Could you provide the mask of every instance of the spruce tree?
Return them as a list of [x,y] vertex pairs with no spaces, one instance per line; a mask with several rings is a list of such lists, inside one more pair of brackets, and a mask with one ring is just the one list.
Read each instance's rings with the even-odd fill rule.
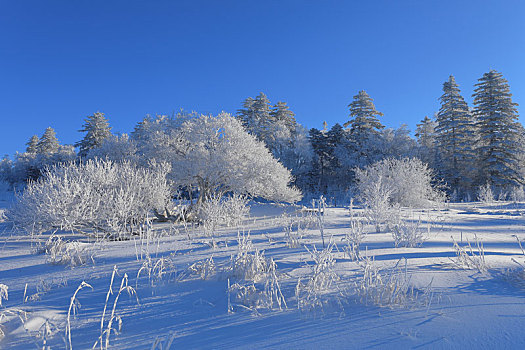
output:
[[331,155],[332,152],[326,132],[313,128],[309,132],[309,137],[312,147],[314,155],[312,162],[312,167],[310,177],[311,178],[310,185],[313,190],[322,193],[326,192],[327,186],[327,175],[330,167]]
[[52,127],[48,127],[40,139],[37,146],[37,153],[42,154],[47,154],[56,153],[59,148],[59,143],[56,137],[56,133]]
[[418,124],[416,124],[416,128],[415,135],[417,139],[419,148],[419,156],[421,160],[429,165],[429,166],[434,167],[436,144],[436,136],[435,129],[437,125],[435,121],[431,119],[426,115],[422,121]]
[[503,78],[502,74],[492,69],[479,79],[473,94],[474,102],[474,112],[477,118],[477,123],[479,138],[477,146],[478,166],[479,171],[477,185],[489,184],[501,190],[521,184],[523,180],[519,174],[519,166],[518,162],[520,150],[519,143],[519,132],[518,113],[516,108],[517,104],[512,101],[510,90],[507,80]]
[[350,152],[357,158],[360,166],[365,166],[371,163],[371,159],[375,158],[375,155],[370,153],[376,148],[372,143],[376,142],[381,131],[385,127],[377,118],[384,115],[377,111],[371,97],[363,90],[353,97],[353,101],[349,104],[351,120],[342,125],[345,127],[350,127],[348,138],[349,143],[348,147]]
[[471,189],[473,179],[472,172],[473,147],[472,146],[476,136],[474,120],[464,99],[461,95],[459,87],[455,80],[454,76],[450,75],[449,80],[443,84],[443,94],[440,98],[441,107],[436,116],[436,120],[437,124],[435,128],[438,151],[437,160],[437,167],[440,175],[448,184],[452,191],[457,190],[461,192],[467,191]]
[[266,142],[271,137],[270,132],[270,126],[272,122],[271,109],[271,105],[269,100],[265,94],[261,92],[255,99],[249,97],[244,101],[242,109],[238,110],[237,116],[241,121],[246,130],[251,134],[255,135],[258,139]]
[[283,123],[289,129],[292,134],[295,133],[297,123],[295,119],[295,115],[289,108],[285,102],[277,102],[272,108],[270,115],[272,121],[277,122]]
[[83,139],[75,144],[75,147],[79,147],[79,156],[84,157],[87,155],[88,151],[95,148],[100,146],[111,134],[111,128],[108,122],[103,113],[97,112],[94,115],[86,117],[83,127],[84,128],[78,131],[83,132],[87,132]]
[[384,128],[378,118],[384,115],[382,113],[377,111],[373,103],[373,99],[363,90],[353,97],[353,101],[348,106],[350,109],[350,116],[352,119],[342,125],[346,127],[350,126],[350,134],[361,135],[365,136],[370,133],[378,134],[380,130]]
[[26,144],[27,146],[26,151],[27,153],[36,154],[38,151],[38,147],[39,139],[37,135],[33,135]]

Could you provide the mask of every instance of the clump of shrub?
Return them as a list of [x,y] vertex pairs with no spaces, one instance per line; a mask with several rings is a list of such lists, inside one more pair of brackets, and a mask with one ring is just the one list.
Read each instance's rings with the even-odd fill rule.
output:
[[76,242],[77,241],[71,242],[55,236],[53,234],[44,244],[37,247],[36,252],[39,253],[43,253],[47,255],[47,261],[52,264],[59,265],[65,265],[71,267],[81,266],[89,262],[94,262],[92,249],[90,249],[90,245],[86,243]]
[[445,200],[445,195],[435,183],[432,172],[426,164],[415,158],[398,159],[390,158],[379,161],[362,169],[355,169],[357,183],[356,187],[359,199],[365,208],[365,213],[368,218],[376,227],[378,233],[381,229],[381,225],[389,221],[394,215],[394,210],[397,206],[414,207],[428,207]]
[[248,198],[245,196],[234,194],[225,198],[218,195],[213,196],[202,204],[199,211],[199,221],[203,224],[206,235],[213,235],[213,231],[220,226],[234,227],[238,226],[242,223],[243,219],[249,216]]
[[96,159],[77,163],[70,163],[49,167],[38,180],[29,183],[24,192],[17,196],[16,202],[9,214],[15,225],[29,232],[39,233],[51,230],[68,230],[97,235],[101,232],[103,236],[116,239],[135,234],[145,225],[152,210],[162,211],[170,201],[170,187],[166,179],[170,167],[164,164],[153,164],[148,168],[143,168],[128,162],[117,163],[107,160]]

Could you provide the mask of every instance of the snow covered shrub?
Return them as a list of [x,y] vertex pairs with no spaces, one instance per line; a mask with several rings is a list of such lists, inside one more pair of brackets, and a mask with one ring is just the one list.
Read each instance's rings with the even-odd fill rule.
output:
[[187,270],[190,274],[197,275],[202,279],[205,280],[214,275],[216,271],[216,266],[213,259],[213,255],[208,258],[197,262],[189,266]]
[[430,296],[430,283],[425,292],[421,294],[410,285],[410,276],[407,271],[407,260],[404,258],[404,268],[400,266],[401,259],[392,267],[382,271],[373,258],[365,257],[362,261],[360,265],[363,275],[356,284],[356,288],[357,294],[361,302],[366,305],[370,304],[382,307],[405,307],[416,306],[422,302],[426,304],[423,299]]
[[299,278],[295,291],[297,303],[298,310],[311,311],[318,308],[323,308],[325,304],[330,300],[329,296],[334,293],[331,288],[340,278],[335,271],[335,258],[333,252],[335,245],[332,240],[325,249],[318,251],[315,246],[310,250],[306,247],[313,261],[313,265],[309,265],[311,273],[304,283]]
[[76,153],[73,146],[65,145],[57,145],[55,150],[53,152],[45,153],[33,153],[25,152],[16,154],[12,169],[10,175],[11,177],[9,181],[13,184],[20,183],[24,183],[30,180],[36,180],[44,173],[46,168],[74,161],[76,158]]
[[480,202],[489,204],[493,202],[494,200],[494,195],[490,184],[488,183],[484,185],[479,187],[477,197]]
[[511,188],[510,193],[510,200],[512,200],[514,202],[524,202],[525,200],[525,192],[523,188],[523,186],[515,186]]
[[168,257],[162,257],[155,260],[148,255],[144,261],[141,267],[138,271],[136,276],[137,284],[141,274],[147,274],[149,282],[152,288],[157,283],[165,278],[170,276],[174,269],[174,265],[172,260]]
[[233,313],[232,294],[237,306],[238,305],[256,312],[260,308],[264,308],[271,309],[275,307],[281,309],[287,307],[286,302],[282,293],[277,275],[277,266],[273,259],[264,257],[264,253],[255,248],[250,238],[249,234],[238,234],[238,251],[236,256],[231,258],[230,276],[239,281],[230,286],[230,279],[228,279],[228,311]]
[[350,226],[349,231],[346,232],[343,240],[346,244],[345,251],[348,256],[352,261],[360,259],[359,250],[360,250],[360,246],[366,235],[363,224],[355,215],[352,209],[353,203],[351,201],[350,210]]
[[250,238],[250,235],[243,232],[238,234],[237,243],[238,241],[238,248],[236,256],[232,258],[231,272],[233,277],[249,281],[257,282],[265,278],[266,275],[270,268],[268,259],[264,256],[264,252],[255,248]]
[[7,217],[5,209],[0,209],[0,223],[5,222],[7,219]]
[[86,156],[87,159],[93,159],[97,158],[110,160],[114,162],[119,162],[128,161],[134,163],[138,162],[137,147],[127,134],[123,134],[120,136],[112,135],[103,140],[100,145],[87,151]]
[[383,176],[379,176],[372,182],[364,181],[369,180],[365,175],[356,170],[357,177],[358,179],[362,178],[358,184],[359,190],[359,200],[363,203],[366,217],[376,228],[376,232],[381,232],[381,225],[389,221],[393,214],[393,208],[390,202],[391,196],[394,190],[388,182],[386,182]]
[[[263,143],[245,131],[240,121],[224,112],[215,117],[203,115],[189,118],[184,115],[173,119],[165,118],[157,124],[149,122],[137,136],[139,151],[143,152],[145,157],[168,162],[173,165],[169,177],[175,186],[187,189],[189,193],[198,192],[197,203],[192,207],[195,215],[200,210],[200,206],[215,195],[221,197],[228,192],[259,197],[274,201],[294,202],[301,199],[300,191],[288,186],[293,179],[290,172],[273,157]],[[150,127],[154,132],[148,131]]]
[[398,204],[401,206],[414,207],[426,207],[430,205],[434,202],[440,202],[444,200],[444,195],[437,187],[433,185],[433,174],[426,164],[422,163],[418,158],[408,158],[400,159],[388,158],[375,163],[362,169],[356,169],[357,189],[360,198],[366,204],[370,197],[375,197],[374,192],[383,200],[391,205]]
[[2,300],[8,300],[8,286],[4,284],[0,283],[0,308],[2,305]]
[[408,221],[403,220],[399,223],[394,225],[392,234],[394,241],[396,247],[402,246],[403,247],[417,247],[421,246],[425,238],[425,233],[421,226],[421,220]]
[[222,226],[232,227],[239,226],[242,222],[249,214],[248,200],[245,196],[234,194],[232,196],[224,197],[214,194],[202,204],[199,213],[199,221],[203,223],[207,235],[213,235],[213,232],[217,227]]
[[170,188],[166,179],[169,166],[162,164],[153,164],[147,169],[136,166],[128,162],[116,163],[105,160],[89,160],[82,163],[69,163],[48,168],[39,180],[29,183],[25,191],[18,196],[15,204],[9,214],[14,223],[29,232],[42,232],[54,229],[69,230],[95,234],[101,232],[106,236],[113,238],[120,238],[137,233],[138,229],[146,224],[151,210],[164,208],[170,200]]
[[47,261],[52,264],[61,265],[65,265],[70,267],[74,267],[83,265],[90,261],[94,263],[93,254],[90,244],[86,243],[65,241],[62,238],[51,235],[44,245],[37,248],[37,253],[43,253],[48,256]]
[[468,239],[466,237],[467,244],[461,247],[456,240],[451,236],[453,241],[453,245],[456,255],[455,259],[452,260],[455,265],[463,269],[475,269],[482,273],[487,271],[487,265],[485,259],[485,255],[483,243],[475,234],[474,238],[475,242],[474,248]]

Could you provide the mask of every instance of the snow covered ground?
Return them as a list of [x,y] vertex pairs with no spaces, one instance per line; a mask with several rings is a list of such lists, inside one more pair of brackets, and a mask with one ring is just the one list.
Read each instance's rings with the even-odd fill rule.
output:
[[[205,237],[200,227],[158,223],[154,225],[154,238],[115,242],[94,242],[82,236],[69,233],[57,233],[63,239],[81,242],[69,248],[85,259],[84,265],[72,267],[51,262],[51,255],[37,252],[49,235],[38,237],[16,234],[9,222],[0,223],[0,283],[8,285],[9,297],[0,307],[0,327],[6,336],[0,337],[0,348],[13,349],[42,348],[44,342],[53,349],[67,347],[67,320],[72,296],[83,281],[91,285],[78,291],[70,317],[71,339],[74,349],[87,349],[93,346],[101,334],[101,321],[113,270],[117,267],[102,329],[106,329],[124,274],[128,275],[128,285],[136,291],[136,297],[123,291],[115,307],[113,324],[118,333],[112,333],[109,339],[110,348],[127,349],[150,349],[157,340],[159,350],[171,341],[171,349],[188,348],[217,349],[246,348],[284,348],[288,349],[345,348],[373,349],[377,348],[422,349],[426,348],[465,349],[523,348],[525,344],[525,278],[518,275],[519,266],[513,259],[525,265],[525,258],[515,236],[525,241],[524,204],[498,202],[491,205],[476,203],[447,205],[443,210],[402,210],[405,220],[421,221],[420,229],[427,236],[421,247],[409,248],[395,247],[390,229],[378,234],[372,226],[364,227],[368,234],[361,246],[361,256],[374,257],[374,265],[385,269],[383,276],[388,279],[388,269],[397,264],[406,274],[419,297],[400,306],[380,307],[364,301],[355,293],[363,273],[364,262],[352,261],[345,252],[343,239],[350,226],[349,208],[327,208],[325,214],[325,240],[334,242],[335,271],[339,277],[329,289],[319,294],[320,306],[298,310],[295,290],[299,279],[304,283],[312,273],[313,258],[305,247],[322,249],[320,232],[312,213],[299,212],[297,207],[266,204],[253,204],[250,218],[239,228],[218,228],[213,238]],[[228,293],[228,283],[240,282],[231,275],[231,257],[238,253],[238,234],[249,233],[253,246],[277,263],[277,276],[287,307],[250,309],[249,300],[244,305]],[[460,267],[453,239],[462,247],[470,240],[474,255],[479,254],[474,235],[483,243],[487,271]],[[285,229],[292,222],[311,225],[303,231],[297,247],[289,248]],[[354,209],[357,215],[362,216],[361,209]],[[0,206],[8,205],[5,198]]]

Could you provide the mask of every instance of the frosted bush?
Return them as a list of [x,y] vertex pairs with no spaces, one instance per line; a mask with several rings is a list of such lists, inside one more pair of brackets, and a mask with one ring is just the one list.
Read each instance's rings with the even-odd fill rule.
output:
[[166,177],[170,167],[164,164],[153,164],[148,169],[135,166],[129,162],[115,163],[105,160],[89,160],[84,163],[69,163],[48,168],[39,180],[29,183],[25,191],[17,197],[16,203],[10,212],[10,217],[20,228],[37,233],[55,229],[76,231],[96,234],[100,232],[112,238],[121,238],[137,233],[138,229],[146,224],[151,210],[156,209],[160,211],[170,202],[170,190]]
[[335,246],[333,242],[330,242],[327,247],[320,251],[314,246],[311,250],[306,247],[314,263],[310,265],[311,273],[304,282],[299,279],[297,283],[295,291],[297,302],[297,306],[299,310],[308,311],[312,311],[318,308],[322,309],[330,299],[329,297],[333,292],[331,288],[340,278],[335,271],[335,258],[333,252]]
[[63,265],[73,267],[83,265],[89,262],[94,262],[93,257],[93,252],[89,244],[85,243],[66,241],[59,237],[51,236],[45,243],[44,245],[37,248],[37,253],[44,253],[48,256],[47,261],[52,264]]
[[514,186],[510,191],[510,199],[514,202],[524,202],[525,200],[525,192],[523,188],[523,186]]
[[241,279],[249,281],[257,282],[264,279],[270,268],[269,260],[264,256],[264,252],[259,250],[254,247],[249,234],[239,233],[237,241],[238,243],[238,248],[236,256],[232,258],[232,264],[231,268],[232,276]]
[[422,305],[429,305],[432,296],[431,291],[431,283],[427,286],[426,290],[422,293],[416,290],[410,283],[410,276],[407,270],[407,260],[404,258],[404,266],[400,266],[401,258],[393,267],[381,270],[372,258],[365,257],[360,264],[363,275],[356,284],[356,292],[362,304],[369,305],[369,304],[384,307],[408,307]]
[[392,234],[394,241],[396,247],[402,246],[403,247],[419,247],[423,242],[425,238],[425,231],[421,227],[421,220],[413,221],[406,221],[404,220],[397,224],[394,225]]
[[353,202],[351,202],[350,217],[350,226],[349,231],[346,232],[343,240],[346,244],[345,251],[348,256],[352,261],[360,259],[360,246],[362,242],[366,236],[366,233],[364,229],[364,225],[358,219],[354,214],[352,208]]
[[8,286],[4,284],[0,283],[0,308],[2,305],[2,300],[8,300]]
[[475,234],[474,239],[474,247],[466,237],[467,244],[461,247],[456,240],[452,236],[454,250],[455,250],[456,257],[452,260],[455,265],[463,269],[474,269],[481,273],[486,272],[488,268],[485,259],[485,255],[483,243]]
[[208,236],[209,235],[213,235],[213,232],[217,227],[222,226],[232,227],[239,226],[242,222],[249,214],[248,199],[244,196],[235,194],[228,197],[222,197],[218,195],[213,196],[202,204],[199,213],[199,218],[203,225]]
[[270,309],[275,308],[282,309],[287,307],[286,302],[280,288],[279,280],[277,274],[277,266],[273,259],[264,257],[264,253],[254,248],[253,244],[250,238],[249,234],[238,234],[238,250],[236,256],[231,258],[230,277],[239,282],[231,284],[228,278],[228,311],[233,313],[235,305],[249,309],[255,312],[260,308],[265,308]]
[[494,200],[494,195],[490,184],[488,183],[484,185],[479,187],[477,197],[480,202],[487,203],[492,203]]
[[382,160],[362,169],[356,169],[357,189],[360,198],[365,205],[372,205],[371,201],[380,199],[383,206],[385,202],[391,205],[397,204],[401,206],[414,207],[427,207],[433,204],[433,202],[442,202],[445,198],[443,192],[433,185],[433,174],[426,164],[422,163],[419,159],[414,158],[395,159],[391,158]]

